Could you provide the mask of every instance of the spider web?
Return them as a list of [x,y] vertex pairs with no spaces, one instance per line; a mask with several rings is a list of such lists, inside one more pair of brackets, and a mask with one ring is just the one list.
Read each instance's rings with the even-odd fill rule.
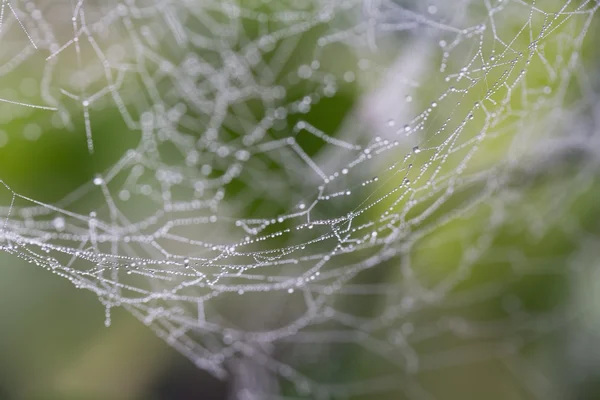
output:
[[539,294],[550,291],[563,300],[579,274],[573,254],[584,254],[593,232],[593,222],[576,211],[593,203],[597,158],[597,95],[585,61],[586,37],[600,5],[597,1],[466,0],[451,2],[333,0],[311,1],[170,1],[164,0],[1,2],[1,115],[7,131],[0,136],[2,146],[22,134],[32,148],[49,135],[67,135],[94,170],[76,189],[66,189],[59,199],[40,200],[3,177],[1,249],[95,293],[105,308],[108,327],[112,308],[123,307],[198,366],[221,378],[232,376],[238,398],[292,395],[316,398],[352,398],[392,391],[414,399],[444,398],[425,382],[429,372],[497,360],[519,384],[536,397],[548,398],[551,390],[544,379],[526,378],[545,371],[523,353],[541,337],[571,323],[574,316],[568,304]]

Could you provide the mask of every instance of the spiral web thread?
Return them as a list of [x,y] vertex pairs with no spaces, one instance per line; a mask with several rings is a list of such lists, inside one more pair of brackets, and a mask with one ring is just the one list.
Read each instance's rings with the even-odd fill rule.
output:
[[[3,122],[35,115],[44,123],[27,125],[21,134],[33,142],[51,130],[85,136],[90,157],[97,157],[101,119],[110,112],[119,116],[118,135],[135,139],[113,163],[57,202],[46,204],[17,192],[4,180],[1,249],[94,292],[106,308],[106,325],[110,324],[110,308],[124,307],[202,369],[224,378],[247,360],[309,397],[351,397],[400,387],[408,398],[434,398],[417,380],[418,373],[491,358],[505,359],[514,369],[521,347],[568,320],[562,307],[528,311],[510,286],[524,277],[546,274],[568,279],[566,268],[539,254],[528,255],[528,244],[498,243],[508,230],[534,247],[558,228],[574,242],[590,236],[575,220],[566,225],[560,214],[592,186],[594,163],[579,163],[573,177],[535,190],[535,176],[549,168],[543,161],[565,149],[587,153],[595,142],[589,110],[597,101],[581,54],[600,3],[593,1],[466,0],[455,2],[336,1],[134,1],[24,2],[3,0],[1,7],[1,62]],[[382,366],[346,382],[330,372],[305,369],[320,354],[329,357],[352,351]],[[490,319],[480,321],[463,310],[497,301],[502,309]],[[479,270],[492,268],[509,272],[471,282]],[[343,96],[356,100],[346,109],[327,108]],[[240,393],[278,389],[252,388],[240,378]],[[0,136],[0,144],[10,140],[11,131]]]

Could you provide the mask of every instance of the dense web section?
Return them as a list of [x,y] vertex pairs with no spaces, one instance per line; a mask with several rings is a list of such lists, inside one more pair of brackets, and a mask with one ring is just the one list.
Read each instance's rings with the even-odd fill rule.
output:
[[[538,398],[548,398],[545,383],[530,378],[536,365],[521,352],[539,337],[566,324],[571,316],[565,306],[535,301],[535,290],[555,290],[556,279],[569,287],[573,270],[557,242],[583,247],[591,228],[568,213],[594,186],[598,146],[593,75],[586,69],[586,35],[596,19],[598,1],[530,0],[395,1],[391,0],[195,1],[185,0],[26,1],[2,0],[0,8],[1,146],[11,141],[15,122],[34,115],[39,123],[29,123],[17,132],[32,143],[59,131],[81,140],[80,152],[97,161],[95,174],[59,200],[41,201],[15,189],[3,175],[0,248],[95,293],[106,310],[106,325],[111,325],[111,309],[122,306],[195,364],[219,377],[233,377],[240,399],[288,394],[313,398],[356,397],[399,389],[410,399],[444,398],[427,390],[422,373],[496,359]],[[355,355],[351,372],[339,373],[349,353]]]

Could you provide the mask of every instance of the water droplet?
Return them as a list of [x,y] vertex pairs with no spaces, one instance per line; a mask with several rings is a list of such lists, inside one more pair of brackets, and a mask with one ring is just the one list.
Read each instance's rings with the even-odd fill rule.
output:
[[62,217],[56,217],[52,222],[54,228],[59,231],[64,229],[65,225],[65,219]]

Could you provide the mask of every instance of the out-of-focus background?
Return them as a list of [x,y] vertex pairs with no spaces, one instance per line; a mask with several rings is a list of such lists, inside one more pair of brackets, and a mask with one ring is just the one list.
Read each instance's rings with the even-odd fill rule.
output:
[[[367,297],[353,297],[351,290],[330,303],[358,318],[337,321],[348,329],[388,323],[378,310],[398,311],[390,303],[402,304],[402,291],[422,294],[423,304],[382,337],[352,336],[347,350],[329,350],[326,335],[298,339],[298,350],[283,349],[280,357],[316,381],[344,381],[329,392],[336,398],[407,399],[594,399],[600,397],[599,302],[600,187],[598,183],[600,59],[597,2],[492,0],[438,1],[294,1],[278,3],[240,0],[236,2],[150,1],[70,1],[4,1],[1,6],[0,75],[0,178],[7,187],[0,198],[6,210],[18,193],[14,210],[33,200],[82,215],[109,203],[95,187],[98,174],[115,169],[125,153],[147,139],[140,122],[146,109],[159,114],[155,96],[164,98],[190,138],[209,138],[220,112],[231,143],[258,130],[247,114],[271,113],[277,122],[264,129],[275,140],[295,136],[299,121],[342,141],[363,145],[403,137],[396,153],[373,147],[374,161],[345,182],[349,203],[316,210],[323,222],[341,209],[352,208],[424,176],[472,174],[455,183],[458,193],[432,215],[432,228],[409,249],[413,274],[406,271],[404,257],[380,259],[383,267],[357,279],[355,290],[369,292]],[[244,378],[244,364],[229,364],[231,379],[222,380],[198,367],[119,305],[110,307],[110,326],[105,327],[106,307],[92,290],[77,290],[69,280],[8,250],[0,254],[0,399],[256,399],[239,388],[261,386],[259,374]],[[304,152],[250,164],[248,174],[218,185],[238,195],[218,211],[248,218],[293,214],[313,201],[315,167],[301,161],[314,160],[318,168],[341,172],[352,161],[339,152],[327,153],[335,143],[297,137]],[[220,150],[186,152],[189,143],[165,128],[165,141],[178,143],[178,150],[164,150],[164,165],[143,164],[153,173],[180,162],[206,178],[227,169],[229,161],[207,156]],[[499,190],[449,224],[443,219],[477,197],[477,171],[498,177]],[[213,106],[229,100],[218,95],[246,88],[271,92],[259,105],[248,100],[248,110]],[[272,312],[273,301],[257,298],[242,307],[225,298],[223,307],[245,313],[242,325]],[[359,183],[400,162],[408,172],[390,178],[373,190]],[[260,79],[240,73],[235,79],[218,73],[241,54]],[[318,391],[304,392],[283,381],[273,396],[316,398]],[[151,213],[153,202],[130,204],[120,209],[128,218]],[[377,223],[392,201],[387,197],[361,215]],[[24,234],[44,238],[35,216],[22,216]],[[57,231],[83,235],[81,228],[53,219]],[[434,297],[444,284],[454,285],[465,295]],[[274,236],[261,249],[282,248],[286,242]],[[448,158],[438,172],[426,169],[446,152]],[[340,266],[368,258],[359,252],[339,261]],[[164,188],[147,186],[148,197],[164,195]],[[190,231],[189,237],[211,237],[211,231]],[[389,343],[399,350],[382,363]],[[464,267],[459,284],[447,277]],[[148,48],[143,57],[136,52],[139,40]],[[110,63],[113,75],[108,79],[103,61]],[[228,125],[229,114],[245,122]],[[131,194],[115,190],[123,203]],[[436,200],[419,197],[417,207]],[[189,244],[175,251],[193,253]],[[187,192],[172,192],[184,202]],[[61,201],[75,192],[76,201]],[[228,239],[221,230],[213,236]],[[252,42],[262,49],[253,54]],[[128,186],[125,178],[115,185]]]

